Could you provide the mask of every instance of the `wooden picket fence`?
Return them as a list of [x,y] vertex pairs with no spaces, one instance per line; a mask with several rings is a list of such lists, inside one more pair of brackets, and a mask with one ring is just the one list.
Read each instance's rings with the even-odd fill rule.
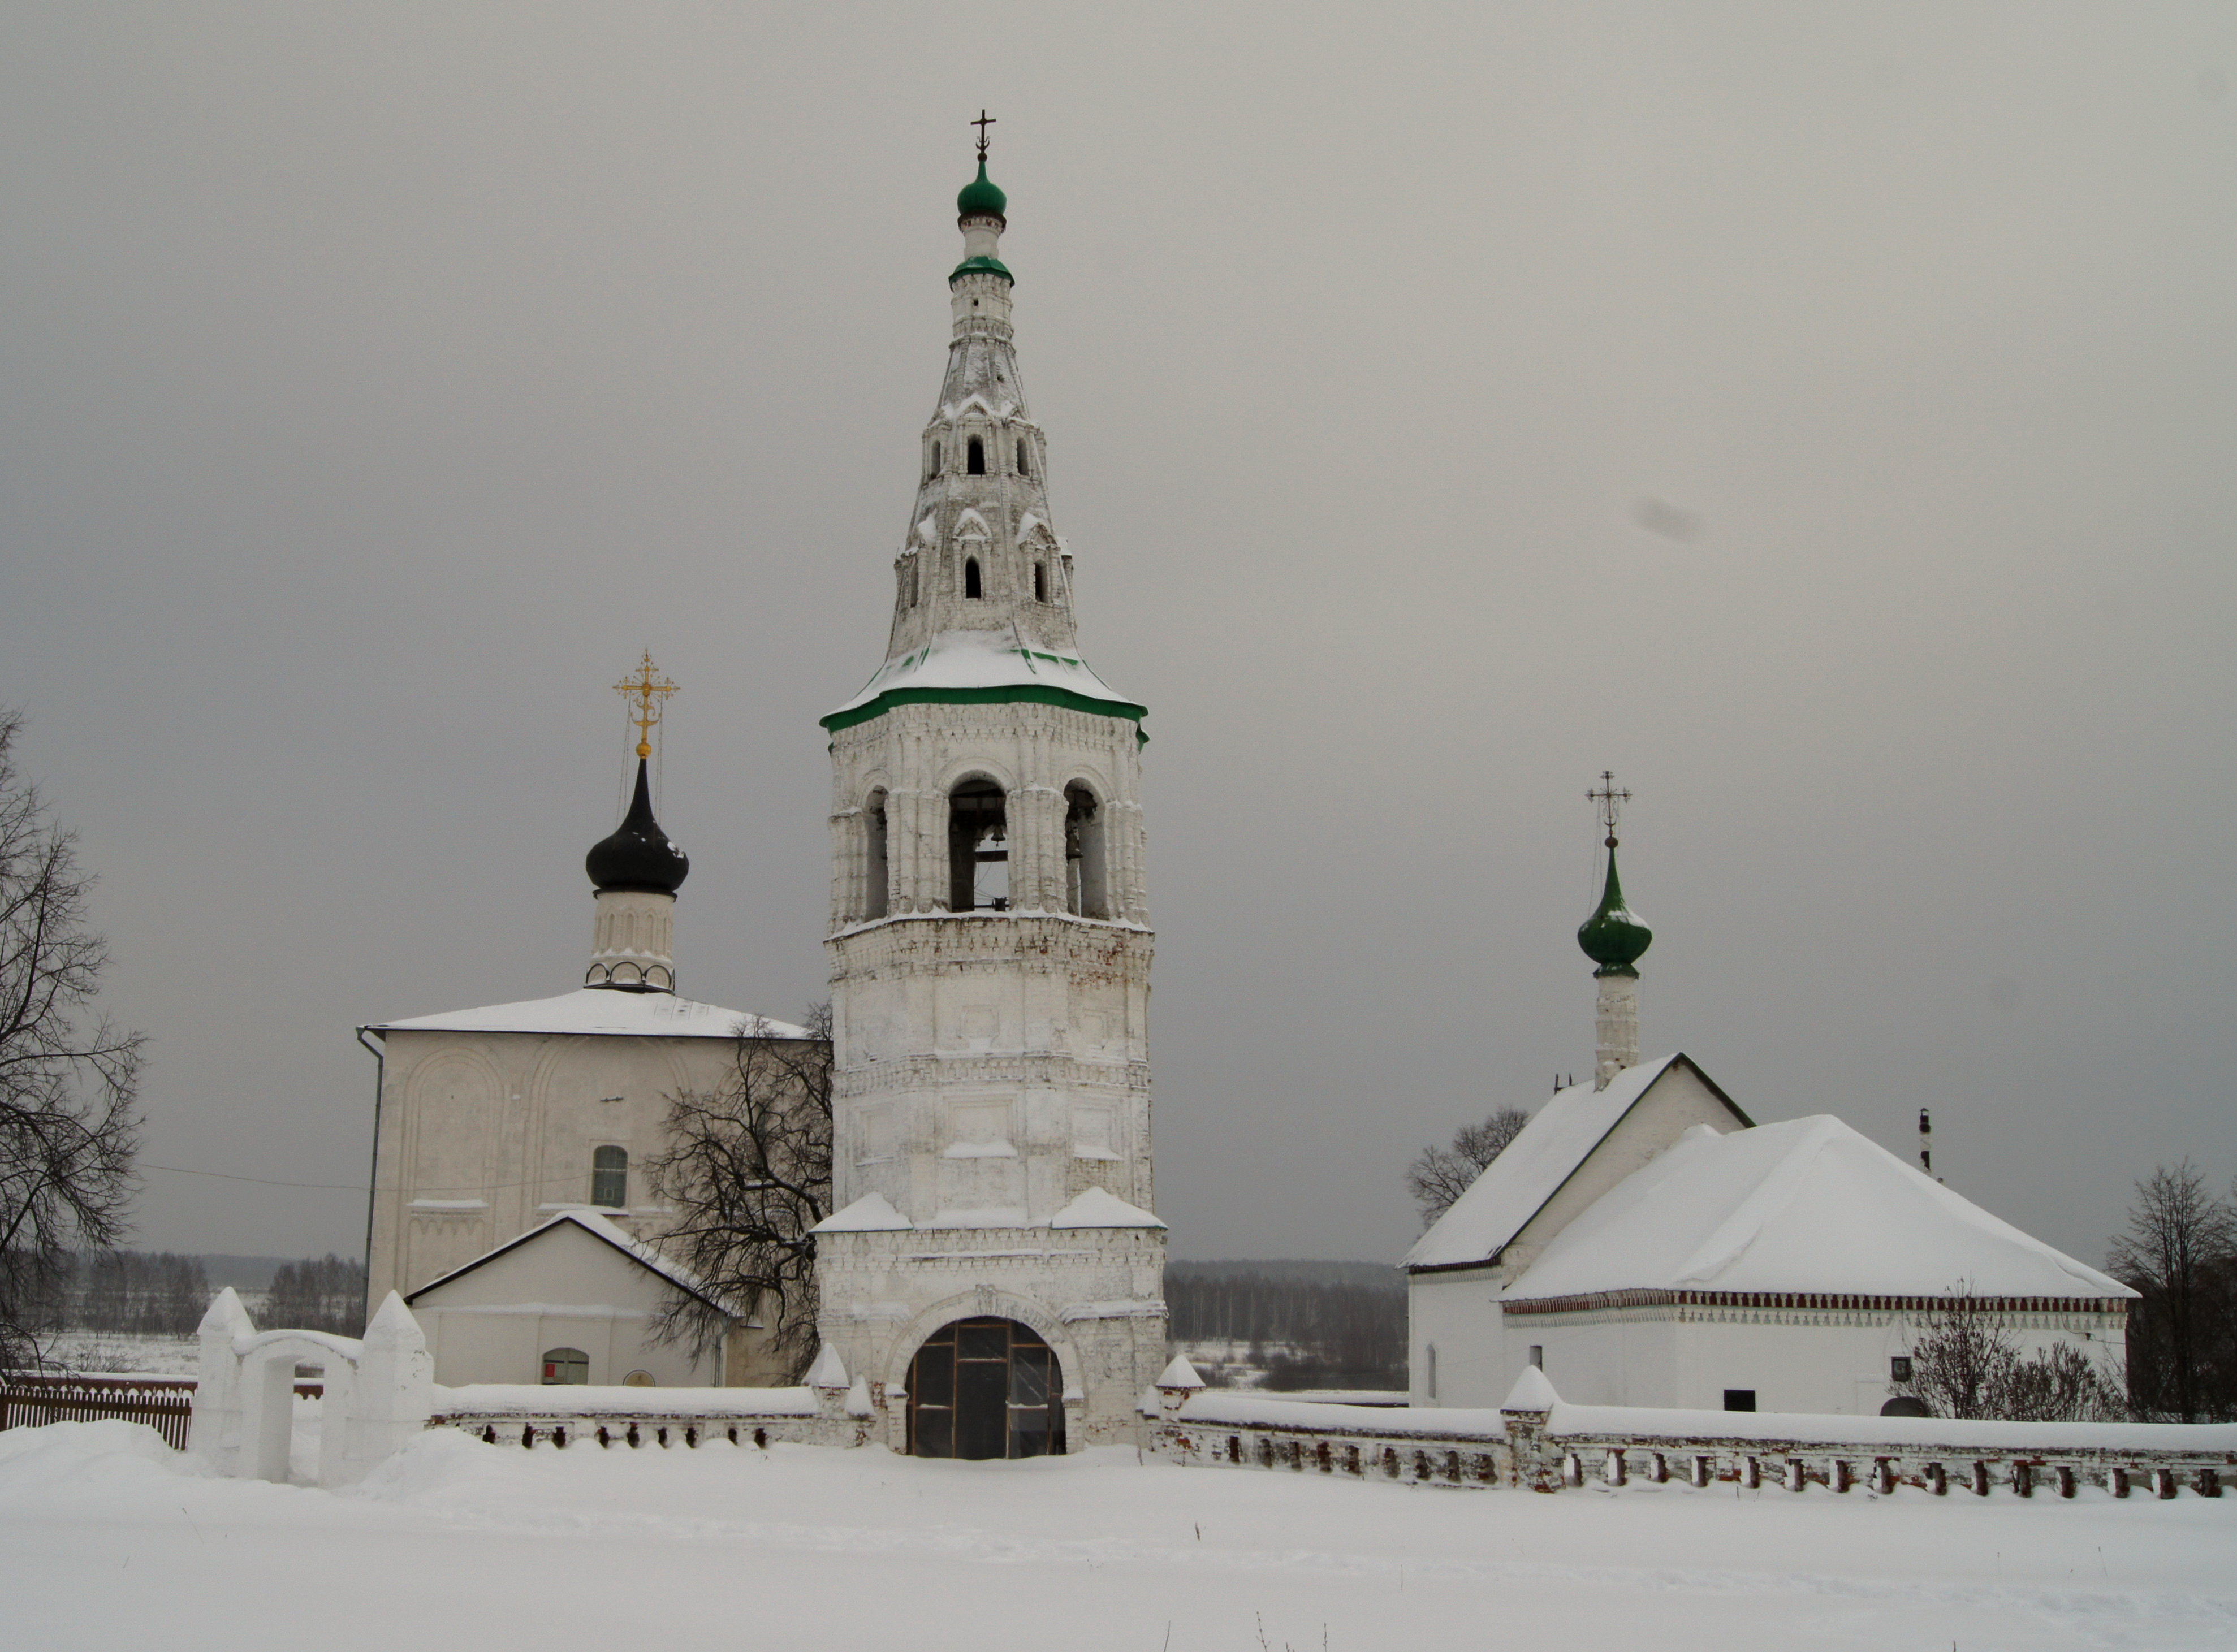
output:
[[[115,1418],[148,1424],[173,1448],[183,1451],[188,1447],[191,1403],[196,1385],[195,1379],[142,1376],[62,1375],[0,1372],[0,1430],[65,1422]],[[297,1397],[317,1398],[323,1393],[323,1383],[308,1379],[294,1385]]]

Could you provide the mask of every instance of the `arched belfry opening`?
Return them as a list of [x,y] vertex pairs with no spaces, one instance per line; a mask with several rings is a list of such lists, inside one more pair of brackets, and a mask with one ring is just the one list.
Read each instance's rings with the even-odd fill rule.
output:
[[944,1326],[926,1340],[912,1360],[907,1382],[908,1452],[916,1456],[981,1460],[1059,1455],[1066,1451],[1060,1371],[1055,1353],[1038,1334],[1021,1323],[998,1318],[975,1318]]
[[1034,601],[1045,602],[1048,600],[1047,596],[1046,566],[1044,562],[1035,562],[1033,571]]
[[964,569],[964,596],[968,599],[980,599],[983,594],[980,567],[977,559],[973,557],[966,559]]
[[865,920],[885,918],[888,913],[888,829],[886,792],[881,788],[872,793],[864,810],[865,849],[862,914]]
[[1022,477],[1030,475],[1028,462],[1027,446],[1025,438],[1020,438],[1017,444],[1017,474]]
[[1009,909],[1009,846],[1006,826],[1006,799],[1001,788],[990,779],[977,775],[960,782],[949,794],[950,910],[957,912],[985,911],[1005,912]]
[[984,443],[980,438],[973,436],[968,439],[967,449],[967,474],[977,476],[987,474],[987,464]]
[[1105,919],[1112,915],[1108,893],[1105,813],[1092,790],[1083,782],[1075,780],[1066,787],[1065,793],[1066,806],[1065,839],[1066,863],[1067,910],[1077,915]]

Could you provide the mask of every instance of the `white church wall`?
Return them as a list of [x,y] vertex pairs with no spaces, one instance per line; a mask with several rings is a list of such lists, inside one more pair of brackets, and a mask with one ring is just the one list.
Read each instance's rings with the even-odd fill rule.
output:
[[[1721,1410],[1727,1390],[1752,1391],[1759,1411],[1833,1415],[1874,1415],[1890,1397],[1891,1359],[1910,1353],[1914,1328],[1911,1315],[1868,1310],[1738,1310],[1648,1307],[1605,1313],[1509,1316],[1503,1375],[1509,1388],[1528,1364],[1531,1344],[1544,1348],[1544,1368],[1564,1397],[1583,1405]],[[1994,1316],[2026,1358],[2069,1343],[2098,1364],[2123,1346],[2120,1315],[2014,1313]]]
[[673,1216],[652,1195],[643,1168],[664,1143],[668,1097],[679,1090],[715,1089],[731,1070],[731,1040],[393,1030],[387,1034],[379,1148],[381,1188],[375,1200],[372,1254],[372,1290],[411,1291],[538,1225],[561,1207],[591,1201],[592,1152],[599,1146],[619,1146],[630,1155],[627,1204],[604,1212],[639,1238],[658,1239]]
[[414,1297],[410,1306],[424,1329],[434,1363],[434,1380],[444,1385],[539,1382],[544,1352],[563,1347],[579,1349],[589,1357],[589,1383],[623,1385],[632,1372],[645,1372],[657,1385],[720,1385],[726,1375],[719,1354],[695,1359],[686,1344],[658,1345],[650,1332],[667,1289],[660,1276],[571,1223],[560,1223],[530,1241]]
[[1409,1280],[1409,1404],[1415,1406],[1480,1407],[1496,1405],[1513,1384],[1503,1376],[1505,1366],[1501,1316],[1495,1303],[1499,1282],[1492,1268],[1418,1276]]

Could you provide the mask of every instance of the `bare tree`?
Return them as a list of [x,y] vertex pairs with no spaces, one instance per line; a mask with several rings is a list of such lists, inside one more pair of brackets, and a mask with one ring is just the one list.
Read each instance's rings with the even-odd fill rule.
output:
[[2024,1420],[2115,1420],[2128,1414],[2118,1375],[2102,1370],[2071,1344],[2057,1344],[2033,1358],[2025,1356],[1993,1308],[1962,1280],[1913,1335],[1908,1379],[1890,1384],[1891,1392],[1916,1397],[1932,1414],[1946,1418]]
[[89,1017],[109,961],[106,944],[87,925],[91,877],[76,865],[75,833],[55,826],[36,787],[18,773],[11,754],[21,715],[0,710],[0,1369],[36,1363],[58,1290],[69,1280],[73,1248],[106,1249],[123,1237],[135,1185],[131,1168],[138,1142],[137,1086],[144,1037],[116,1029],[105,1016]]
[[[647,1166],[651,1182],[680,1212],[677,1224],[661,1241],[662,1249],[698,1278],[707,1293],[758,1318],[795,1378],[805,1369],[816,1347],[815,1224],[829,1213],[832,1187],[831,1010],[828,1002],[808,1010],[808,1039],[762,1037],[750,1022],[740,1029],[726,1083],[713,1093],[682,1093],[670,1100],[666,1149]],[[689,1340],[696,1354],[710,1353],[731,1322],[719,1305],[679,1289],[670,1291],[657,1329],[664,1340]]]
[[2237,1211],[2209,1189],[2203,1176],[2187,1157],[2172,1168],[2162,1166],[2138,1184],[2125,1230],[2111,1245],[2108,1270],[2142,1294],[2131,1309],[2128,1338],[2129,1392],[2138,1408],[2148,1414],[2174,1416],[2186,1422],[2228,1412],[2237,1402],[2237,1371],[2232,1371],[2232,1273],[2237,1270]]
[[1406,1170],[1406,1187],[1421,1208],[1424,1228],[1440,1218],[1528,1124],[1531,1116],[1520,1109],[1506,1108],[1494,1112],[1483,1122],[1464,1126],[1455,1133],[1450,1149],[1432,1146],[1424,1149]]

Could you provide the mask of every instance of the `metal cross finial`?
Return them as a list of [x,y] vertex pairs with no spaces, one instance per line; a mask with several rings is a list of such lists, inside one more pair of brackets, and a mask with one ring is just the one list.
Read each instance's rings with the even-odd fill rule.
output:
[[659,674],[647,649],[635,675],[614,685],[615,691],[631,701],[630,721],[637,726],[640,738],[636,754],[641,759],[648,759],[653,754],[649,734],[660,722],[665,699],[679,691],[679,686]]
[[982,107],[981,115],[975,121],[968,123],[978,128],[977,158],[983,163],[987,157],[988,145],[987,128],[996,122],[995,117],[991,117]]
[[1603,771],[1599,787],[1587,792],[1587,800],[1595,802],[1599,818],[1607,834],[1607,846],[1615,847],[1615,830],[1622,805],[1629,800],[1633,794],[1629,790],[1614,787],[1613,771]]

